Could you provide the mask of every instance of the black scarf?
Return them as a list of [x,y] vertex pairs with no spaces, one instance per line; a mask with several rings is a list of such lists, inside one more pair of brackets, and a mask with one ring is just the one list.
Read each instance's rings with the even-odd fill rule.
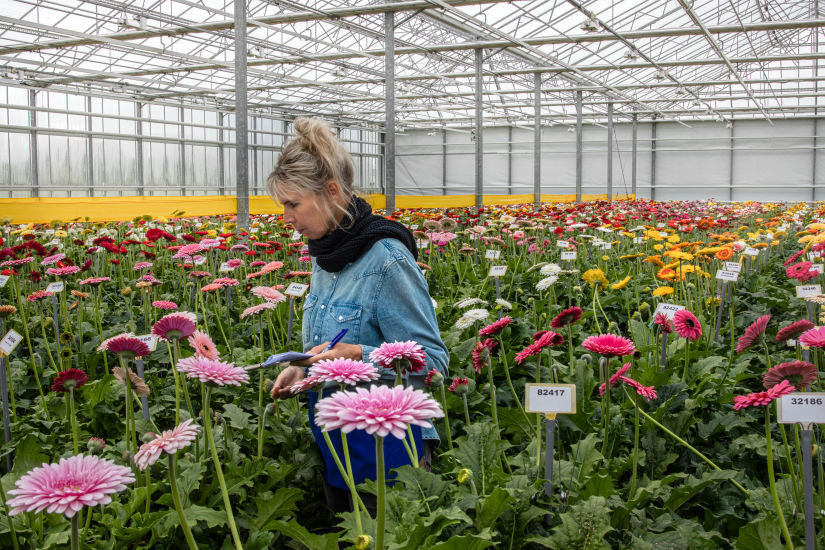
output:
[[348,216],[344,216],[342,223],[346,223],[352,218],[352,223],[349,228],[339,227],[329,234],[317,240],[308,240],[309,251],[321,268],[328,272],[340,272],[350,262],[354,261],[370,249],[373,244],[382,238],[395,238],[405,245],[417,260],[417,249],[415,241],[410,231],[400,223],[372,214],[372,209],[366,201],[354,196],[348,208]]

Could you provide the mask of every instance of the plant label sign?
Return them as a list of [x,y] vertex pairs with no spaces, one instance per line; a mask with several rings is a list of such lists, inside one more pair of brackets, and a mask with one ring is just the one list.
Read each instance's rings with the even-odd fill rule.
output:
[[664,314],[669,320],[672,320],[676,312],[685,309],[685,306],[674,304],[664,303],[660,303],[657,307],[654,313],[654,317],[660,313]]
[[64,282],[60,281],[56,282],[53,282],[48,285],[46,289],[49,292],[54,293],[58,293],[63,291],[64,287]]
[[825,392],[795,392],[790,394],[782,396],[778,402],[778,422],[785,424],[825,424]]
[[485,253],[485,258],[488,259],[498,259],[500,256],[500,251],[498,250],[494,250],[490,249],[492,250],[487,250]]
[[736,282],[740,273],[731,271],[724,270],[720,270],[716,272],[716,279],[729,282]]
[[20,342],[22,341],[22,336],[13,329],[6,334],[0,342],[0,353],[5,356],[9,356]]
[[145,335],[136,336],[136,340],[137,339],[146,344],[150,351],[151,352],[156,351],[158,338],[152,334],[147,334]]
[[418,239],[420,240],[416,240],[416,245],[419,249],[428,247],[430,242],[428,240],[424,240]]
[[526,412],[533,413],[556,414],[576,414],[576,384],[527,383],[525,389]]
[[284,293],[288,296],[296,298],[301,298],[308,288],[308,284],[298,283],[291,283],[287,288]]
[[596,243],[596,248],[603,250],[608,250],[612,249],[612,243],[608,242],[604,242],[600,243]]
[[807,255],[808,259],[812,261],[821,256],[818,253],[814,252],[809,252]]
[[414,224],[409,226],[412,231],[420,229],[418,224]]
[[637,237],[633,239],[634,244],[641,244],[644,242],[644,238],[642,237]]
[[660,231],[659,234],[660,236],[664,238],[668,237],[668,233],[664,231]]
[[300,239],[301,238],[301,234],[299,231],[295,230],[292,235],[291,238],[292,241],[296,241]]
[[742,265],[737,262],[724,262],[724,270],[732,272],[739,273],[741,272],[741,266]]
[[504,265],[505,266],[491,266],[491,268],[488,277],[501,277],[505,275],[508,266]]
[[10,276],[6,275],[1,275],[0,278],[0,288],[3,288],[7,283],[10,278]]
[[613,233],[613,229],[605,227],[597,227],[596,230],[605,233]]
[[[809,267],[809,271],[818,273],[819,275],[823,274],[824,271],[825,273],[825,265],[821,264],[812,264],[810,268]],[[1,284],[0,287],[2,286]]]
[[220,273],[221,272],[232,272],[233,268],[227,264],[229,263],[227,262],[222,262],[219,268]]
[[748,247],[744,249],[743,254],[751,256],[758,256],[760,252],[759,250],[752,247]]
[[571,261],[577,259],[577,252],[575,251],[566,250],[566,251],[561,252],[561,260]]
[[557,247],[567,249],[571,248],[570,247],[570,243],[567,241],[563,241],[559,240],[561,241],[557,241]]
[[193,264],[196,265],[201,265],[205,263],[206,261],[206,257],[204,256],[196,256],[194,259]]
[[805,298],[810,296],[814,296],[822,294],[821,285],[817,284],[813,285],[801,285],[796,287],[796,296],[799,298]]

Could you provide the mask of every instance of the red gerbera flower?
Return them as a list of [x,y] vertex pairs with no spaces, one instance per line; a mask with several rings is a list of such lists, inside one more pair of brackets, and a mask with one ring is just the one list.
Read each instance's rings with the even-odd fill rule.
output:
[[784,342],[791,338],[801,333],[814,328],[815,325],[807,319],[802,319],[791,324],[779,330],[776,336],[776,342]]
[[738,353],[745,351],[753,345],[759,336],[763,334],[771,317],[770,313],[760,317],[747,328],[744,333],[737,342],[736,351]]
[[797,360],[797,361],[779,364],[768,370],[763,379],[763,386],[769,390],[784,380],[786,380],[797,389],[805,389],[818,379],[818,372],[816,366],[811,363]]
[[512,317],[506,316],[497,321],[479,330],[479,336],[482,337],[493,336],[497,334],[513,321]]
[[673,331],[673,327],[670,321],[664,313],[657,313],[654,318],[654,324],[660,326],[662,334],[669,334]]
[[550,326],[553,328],[557,329],[576,322],[580,319],[583,313],[582,309],[576,306],[573,306],[561,312],[551,321]]
[[767,391],[751,393],[744,396],[736,396],[733,398],[734,410],[738,410],[745,407],[754,406],[762,406],[767,405],[774,400],[784,395],[794,392],[796,388],[790,384],[787,379],[782,381]]
[[484,340],[477,342],[472,354],[472,364],[477,373],[481,373],[483,369],[488,364],[484,356],[484,350],[487,349],[491,352],[499,345],[493,338],[488,338]]
[[564,338],[557,333],[550,331],[544,331],[535,341],[526,348],[517,354],[515,358],[515,363],[520,364],[528,357],[539,354],[545,347],[552,347],[560,345],[564,342]]
[[55,378],[51,387],[52,391],[59,392],[68,392],[79,388],[83,386],[88,382],[88,378],[86,374],[83,370],[75,368],[71,368],[61,372]]

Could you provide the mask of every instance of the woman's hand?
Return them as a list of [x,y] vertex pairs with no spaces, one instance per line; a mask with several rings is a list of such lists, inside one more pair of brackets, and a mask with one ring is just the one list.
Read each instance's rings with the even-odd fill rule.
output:
[[302,368],[294,366],[288,366],[278,375],[270,392],[271,396],[275,399],[283,399],[292,397],[291,387],[296,383],[305,378],[304,370]]
[[316,362],[327,359],[345,358],[360,361],[363,359],[363,351],[360,345],[354,344],[338,343],[331,349],[322,353],[322,352],[330,342],[326,342],[310,349],[305,353],[317,354],[310,358],[300,361],[293,362],[296,365],[309,366]]

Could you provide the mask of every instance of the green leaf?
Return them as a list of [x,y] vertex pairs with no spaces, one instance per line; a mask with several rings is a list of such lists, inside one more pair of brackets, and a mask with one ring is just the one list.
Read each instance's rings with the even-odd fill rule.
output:
[[476,535],[467,535],[463,536],[451,537],[448,541],[431,546],[429,550],[481,550],[493,546],[492,542]]
[[423,518],[418,517],[414,527],[407,535],[404,541],[400,543],[392,543],[388,545],[389,550],[417,550],[421,548],[431,548],[445,528],[460,523],[468,525],[473,521],[463,512],[454,506],[450,508],[440,508],[431,515]]
[[709,472],[705,472],[700,479],[692,476],[688,477],[682,486],[674,488],[670,496],[665,502],[665,507],[671,511],[675,511],[691,498],[708,486],[721,481],[733,478],[737,472],[730,470],[714,470]]
[[419,501],[423,503],[427,502],[438,501],[439,497],[446,492],[448,485],[441,477],[437,475],[420,468],[415,468],[409,465],[396,469],[397,475],[396,479],[403,483],[402,495],[407,499],[411,501]]
[[[225,510],[216,510],[194,504],[184,510],[184,515],[191,528],[199,521],[204,521],[210,528],[227,525],[227,515]],[[173,510],[171,512],[175,519],[175,523],[177,523],[177,513]]]
[[274,495],[268,491],[257,497],[254,500],[257,510],[257,517],[250,523],[255,530],[262,531],[271,530],[268,526],[268,522],[278,519],[284,516],[292,514],[297,508],[297,502],[302,498],[304,491],[297,488],[288,487],[283,487],[278,489]]
[[38,467],[45,463],[49,462],[49,458],[46,454],[42,453],[42,443],[32,434],[28,434],[21,439],[17,444],[15,449],[14,462],[12,472],[23,475],[28,472],[33,468]]
[[603,539],[604,535],[611,531],[610,520],[610,510],[603,497],[595,496],[575,505],[567,512],[560,515],[562,525],[558,527],[551,537],[529,537],[525,541],[534,543],[546,548],[572,550],[609,550],[610,546]]
[[189,463],[188,461],[185,463],[178,462],[178,476],[176,480],[181,494],[182,501],[185,505],[190,494],[199,487],[202,478],[206,468],[204,464],[200,462]]
[[481,509],[476,518],[476,528],[481,529],[488,527],[492,528],[498,519],[511,505],[513,500],[510,494],[503,489],[497,487],[491,494],[482,501]]
[[463,467],[468,468],[472,471],[475,482],[479,487],[482,493],[486,493],[491,486],[493,474],[500,469],[500,462],[502,454],[509,444],[500,440],[494,425],[490,422],[476,422],[468,427],[466,436],[458,439],[453,454]]
[[596,449],[597,443],[597,437],[595,433],[589,433],[586,437],[575,444],[571,450],[572,456],[576,457],[579,464],[579,473],[578,480],[582,484],[592,472],[596,463],[604,459],[603,455]]
[[274,521],[270,523],[270,527],[279,532],[286,537],[294,540],[310,550],[338,550],[338,535],[331,533],[323,535],[316,535],[311,533],[294,519],[287,523],[280,521]]
[[244,411],[234,404],[229,403],[229,404],[224,405],[224,415],[229,421],[233,429],[240,430],[250,430],[250,414]]
[[784,548],[780,538],[780,526],[777,520],[770,518],[765,519],[765,520],[748,524],[740,528],[736,546],[740,550],[781,550]]

